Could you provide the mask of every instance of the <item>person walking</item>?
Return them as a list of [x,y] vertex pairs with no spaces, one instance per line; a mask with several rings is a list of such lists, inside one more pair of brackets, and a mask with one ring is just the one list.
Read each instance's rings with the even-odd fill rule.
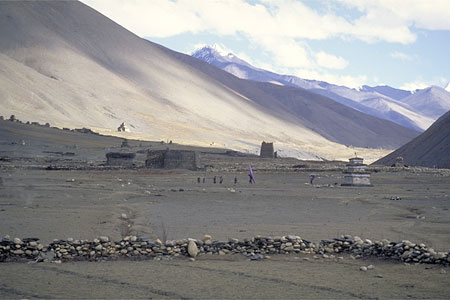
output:
[[310,177],[310,184],[312,185],[316,177],[316,175],[315,174],[311,174]]

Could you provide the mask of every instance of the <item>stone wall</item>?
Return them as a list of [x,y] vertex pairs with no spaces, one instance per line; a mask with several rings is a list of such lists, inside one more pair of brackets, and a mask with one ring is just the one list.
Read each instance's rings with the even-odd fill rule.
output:
[[267,143],[263,141],[261,147],[260,153],[260,157],[269,158],[274,158],[274,148],[273,143]]
[[231,238],[227,241],[212,240],[210,235],[205,235],[202,240],[193,239],[169,240],[164,242],[135,236],[127,236],[119,241],[111,241],[107,236],[101,236],[91,241],[70,239],[64,240],[55,240],[47,245],[40,243],[38,238],[29,238],[23,239],[6,236],[0,239],[0,262],[29,261],[39,262],[48,261],[58,262],[86,260],[90,261],[126,259],[168,259],[179,256],[218,255],[226,255],[241,254],[246,256],[251,260],[268,259],[270,255],[294,253],[313,254],[315,258],[334,258],[337,254],[346,253],[351,255],[355,258],[370,257],[377,257],[411,263],[438,264],[448,266],[450,262],[450,253],[436,251],[422,243],[418,244],[406,240],[398,241],[380,240],[372,241],[368,239],[364,240],[357,236],[345,235],[329,240],[323,240],[319,243],[310,242],[294,235],[274,237],[265,237],[259,236],[242,240]]
[[177,169],[197,170],[201,168],[201,164],[200,160],[199,153],[195,151],[181,150],[162,150],[158,151],[149,151],[147,157],[146,163],[146,167],[151,168]]
[[107,165],[113,166],[117,166],[130,167],[134,166],[134,162],[133,161],[136,155],[135,153],[115,152],[110,152],[106,154],[107,161]]

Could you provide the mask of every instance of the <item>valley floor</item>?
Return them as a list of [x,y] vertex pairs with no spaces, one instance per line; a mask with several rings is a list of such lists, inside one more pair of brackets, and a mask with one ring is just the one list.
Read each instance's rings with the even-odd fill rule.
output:
[[[13,237],[39,237],[45,244],[56,238],[92,239],[103,234],[117,240],[124,234],[121,213],[132,217],[131,233],[152,238],[177,239],[191,237],[200,239],[205,234],[211,234],[214,239],[243,238],[259,235],[271,236],[293,234],[312,241],[336,237],[343,233],[371,239],[408,240],[427,245],[441,251],[448,250],[450,243],[450,188],[449,173],[379,172],[372,175],[373,187],[361,188],[334,185],[343,181],[341,171],[314,172],[318,175],[314,186],[309,184],[309,172],[262,171],[256,174],[257,184],[249,185],[246,173],[221,171],[212,172],[129,170],[68,170],[50,171],[3,167],[2,172],[3,184],[0,190],[0,226],[2,235],[9,234]],[[265,261],[249,261],[243,256],[200,256],[194,263],[183,257],[168,261],[143,261],[85,262],[54,264],[2,263],[0,297],[84,298],[140,298],[144,297],[193,298],[402,298],[410,297],[446,298],[450,291],[450,269],[441,266],[410,265],[384,260],[354,260],[345,254],[342,260],[314,259],[312,255],[276,255]],[[359,271],[359,266],[373,264],[376,269],[365,272]],[[213,176],[223,176],[224,184],[213,184]],[[205,183],[197,183],[197,177],[205,178]],[[390,200],[394,195],[402,200]],[[234,177],[238,177],[238,183],[234,185]]]
[[[397,169],[381,168],[372,174],[372,188],[341,187],[343,162],[318,163],[286,159],[264,159],[211,153],[203,155],[204,163],[210,166],[204,171],[129,169],[109,169],[104,166],[105,152],[116,150],[122,140],[61,131],[57,134],[43,134],[54,129],[35,128],[35,131],[0,131],[0,236],[8,234],[12,237],[36,237],[46,244],[55,239],[93,239],[101,235],[117,240],[128,234],[165,239],[202,238],[205,233],[218,240],[251,238],[257,235],[274,236],[293,234],[314,242],[347,234],[359,236],[364,239],[400,241],[406,239],[416,243],[424,243],[438,251],[447,251],[450,247],[450,171],[430,169]],[[338,255],[333,259],[307,254],[279,255],[260,261],[251,261],[240,255],[200,255],[194,262],[185,257],[163,260],[48,263],[0,263],[0,298],[287,298],[447,298],[450,293],[450,269],[441,265],[417,265],[379,259],[354,259],[348,255]],[[132,151],[147,148],[163,148],[168,145],[130,141]],[[249,184],[246,169],[249,163],[254,166],[256,184]],[[373,264],[374,269],[363,272],[359,267]],[[309,182],[311,173],[317,176],[313,186]],[[121,214],[126,214],[130,219],[125,224]],[[136,162],[142,164],[143,154]],[[218,183],[212,183],[215,175]]]

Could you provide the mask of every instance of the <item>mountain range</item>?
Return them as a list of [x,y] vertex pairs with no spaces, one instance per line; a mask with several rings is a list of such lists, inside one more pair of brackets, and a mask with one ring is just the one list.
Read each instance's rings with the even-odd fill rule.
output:
[[[326,97],[301,88],[241,79],[229,73],[197,59],[168,49],[139,37],[82,3],[75,1],[0,1],[0,114],[7,117],[12,114],[24,121],[36,121],[62,127],[89,127],[101,133],[130,138],[167,141],[204,146],[213,145],[257,154],[262,141],[273,141],[280,156],[291,156],[303,159],[346,159],[356,152],[371,161],[396,148],[416,137],[418,132],[348,107]],[[122,122],[126,123],[130,132],[118,132],[117,128]]]
[[327,97],[347,106],[367,114],[394,122],[400,125],[422,132],[427,128],[440,116],[450,110],[450,92],[442,88],[435,86],[413,92],[394,88],[387,86],[363,86],[358,90],[321,81],[303,79],[293,75],[283,75],[257,68],[253,66],[231,53],[226,54],[216,46],[206,46],[195,51],[192,56],[207,62],[240,78],[302,88]]

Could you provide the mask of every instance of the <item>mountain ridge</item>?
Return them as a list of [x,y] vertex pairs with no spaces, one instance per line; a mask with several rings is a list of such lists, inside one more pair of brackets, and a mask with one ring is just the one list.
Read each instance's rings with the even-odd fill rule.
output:
[[[379,118],[385,119],[420,132],[422,132],[427,128],[441,115],[447,111],[444,105],[434,109],[434,112],[424,115],[418,106],[414,107],[410,106],[408,102],[401,100],[414,95],[412,92],[394,88],[387,86],[377,86],[375,87],[363,86],[358,90],[332,84],[322,81],[302,79],[296,76],[279,74],[254,67],[245,62],[245,64],[239,64],[236,59],[233,61],[224,58],[222,54],[212,48],[206,46],[193,52],[192,56],[202,60],[202,53],[208,52],[208,63],[227,71],[240,78],[298,87],[304,88],[313,92],[327,97],[347,106]],[[450,93],[448,93],[444,102],[450,103]]]
[[[387,142],[386,137],[379,133],[390,134],[388,131],[393,130],[396,132],[401,131],[401,137],[409,139],[418,134],[399,125],[364,114],[340,104],[330,99],[321,96],[301,88],[289,86],[283,86],[238,78],[230,74],[226,77],[226,72],[221,70],[219,72],[215,66],[191,56],[172,51],[171,52],[174,56],[183,61],[200,70],[210,77],[215,78],[223,71],[222,78],[227,78],[227,85],[232,86],[241,94],[253,99],[261,99],[260,96],[252,94],[241,85],[253,86],[272,97],[260,105],[275,109],[278,107],[284,107],[298,118],[302,119],[302,124],[331,140],[349,145],[364,147],[362,143],[366,143],[369,147],[375,147],[375,143]],[[384,146],[391,147],[397,147],[393,144],[384,144]],[[334,116],[330,118],[324,116]]]

